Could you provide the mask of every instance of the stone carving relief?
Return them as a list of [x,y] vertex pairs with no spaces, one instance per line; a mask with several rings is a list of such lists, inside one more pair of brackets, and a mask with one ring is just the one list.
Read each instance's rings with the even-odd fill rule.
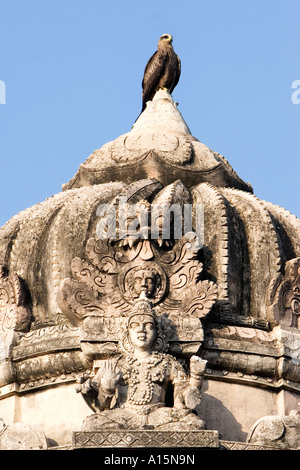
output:
[[254,444],[260,444],[260,445],[273,447],[277,449],[284,449],[288,450],[300,448],[300,412],[297,410],[292,410],[288,416],[266,416],[258,420],[253,426],[248,435],[247,442]]
[[[149,152],[153,152],[161,158],[166,160],[171,164],[184,165],[182,164],[190,163],[193,155],[193,150],[192,139],[188,136],[184,135],[179,137],[175,135],[167,135],[163,132],[159,133],[155,132],[150,132],[142,135],[134,133],[123,136],[121,136],[114,141],[110,149],[112,159],[119,164],[126,163],[132,161],[140,160],[146,156]],[[211,157],[212,163],[216,167],[216,163]]]
[[[125,333],[121,341],[120,348],[124,352],[114,360],[110,359],[103,361],[95,375],[91,378],[86,374],[81,377],[77,388],[95,414],[87,417],[82,426],[82,431],[142,429],[190,431],[203,429],[206,425],[197,415],[192,412],[200,402],[200,393],[206,362],[198,356],[191,356],[188,373],[182,364],[171,355],[166,353],[167,343],[157,321],[155,312],[145,294],[143,292],[140,297],[131,308],[131,313],[127,320]],[[174,389],[172,406],[166,403],[168,384],[173,384]]]
[[[80,326],[82,351],[93,361],[93,370],[79,377],[77,389],[94,412],[92,416],[87,417],[82,427],[82,432],[133,429],[152,429],[162,431],[176,430],[184,432],[204,430],[205,424],[193,411],[200,402],[200,393],[206,362],[197,355],[203,340],[203,330],[201,321],[210,311],[217,298],[217,285],[205,278],[204,267],[199,260],[200,242],[193,231],[176,238],[175,232],[178,228],[173,218],[163,210],[155,213],[156,206],[164,208],[164,204],[177,204],[181,207],[191,201],[190,192],[178,181],[148,197],[135,200],[134,211],[128,202],[115,219],[117,237],[103,236],[103,223],[97,233],[99,237],[87,240],[85,259],[74,258],[71,265],[72,276],[61,283],[57,300],[60,308],[74,326]],[[111,207],[116,208],[121,200],[120,196],[112,202]],[[102,222],[108,222],[110,214],[104,213]],[[168,226],[163,222],[168,216]],[[185,218],[179,220],[183,227]],[[165,227],[170,230],[166,237]]]
[[19,422],[14,423],[9,425],[5,425],[2,419],[0,419],[0,424],[3,423],[2,430],[0,427],[0,450],[36,450],[45,450],[48,448],[48,444],[47,439],[45,435],[42,430],[35,426],[33,426]]
[[300,330],[300,258],[295,258],[286,262],[284,275],[280,275],[276,278],[271,287],[271,305],[270,310],[277,323],[290,327],[294,327]]
[[[92,341],[103,340],[118,340],[120,336],[118,330],[124,328],[124,320],[129,313],[133,302],[144,291],[152,302],[157,308],[157,314],[173,322],[177,328],[177,334],[172,339],[202,341],[202,328],[199,318],[204,318],[210,310],[216,299],[217,289],[215,284],[207,280],[197,281],[198,276],[202,273],[202,265],[196,258],[197,249],[191,250],[191,241],[184,238],[177,242],[173,249],[163,253],[146,240],[128,251],[117,245],[113,245],[108,241],[98,240],[93,238],[88,241],[87,246],[88,261],[75,258],[72,263],[73,278],[64,280],[61,285],[58,301],[61,309],[75,325],[81,325],[83,333]],[[146,249],[148,254],[147,259],[143,259]],[[148,247],[143,247],[146,242]]]
[[31,302],[29,294],[24,282],[15,272],[9,273],[5,267],[0,264],[0,387],[13,382],[16,380],[16,373],[14,365],[12,361],[13,350],[22,335],[29,331],[33,318],[31,307]]
[[[190,200],[190,195],[181,182],[176,182],[155,195],[151,203],[143,198],[135,206],[135,230],[126,230],[125,236],[113,238],[89,238],[86,247],[86,259],[74,258],[71,265],[72,277],[61,282],[57,301],[62,311],[75,326],[81,326],[83,340],[87,342],[118,342],[124,331],[127,319],[133,304],[143,291],[149,298],[165,328],[170,330],[169,340],[176,349],[189,349],[191,354],[197,351],[203,338],[203,331],[200,319],[204,318],[211,309],[217,298],[217,284],[205,279],[203,266],[198,257],[201,247],[195,233],[188,233],[176,240],[172,235],[172,223],[170,238],[163,237],[161,232],[163,214],[158,214],[153,221],[159,228],[154,237],[149,221],[155,204],[165,202],[169,204],[175,202],[183,204]],[[115,221],[118,229],[120,224],[120,214]],[[134,218],[126,218],[127,226]]]
[[33,318],[31,308],[29,294],[24,283],[15,272],[8,274],[4,266],[0,266],[0,334],[12,330],[23,332],[25,332],[29,330]]

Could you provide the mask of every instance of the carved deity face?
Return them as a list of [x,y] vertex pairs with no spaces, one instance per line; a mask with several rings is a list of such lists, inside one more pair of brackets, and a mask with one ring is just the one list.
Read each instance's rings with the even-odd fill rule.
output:
[[136,295],[140,296],[141,292],[145,292],[148,298],[151,298],[154,292],[155,286],[156,286],[155,281],[155,275],[149,271],[145,270],[146,271],[140,270],[135,275],[133,281],[133,289]]
[[156,340],[157,335],[157,331],[155,322],[154,318],[150,315],[140,315],[133,315],[130,320],[128,326],[128,331],[129,339],[134,349],[138,349],[143,350],[150,351]]

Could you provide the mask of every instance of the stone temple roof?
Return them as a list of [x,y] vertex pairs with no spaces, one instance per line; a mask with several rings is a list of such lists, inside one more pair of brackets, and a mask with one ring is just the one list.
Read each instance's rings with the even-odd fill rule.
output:
[[242,317],[250,316],[269,322],[267,288],[284,270],[285,263],[300,253],[300,221],[285,209],[258,199],[252,192],[252,188],[241,180],[224,158],[211,150],[191,135],[188,127],[168,92],[161,89],[139,117],[130,132],[96,150],[81,166],[70,182],[64,185],[62,191],[43,202],[29,208],[16,215],[0,229],[0,264],[6,267],[9,272],[16,272],[25,280],[31,295],[34,321],[32,328],[54,324],[61,321],[61,312],[56,299],[60,282],[70,275],[72,259],[77,256],[85,257],[85,242],[96,234],[97,216],[97,206],[109,203],[122,193],[131,194],[136,199],[150,199],[161,189],[179,180],[190,192],[194,204],[204,204],[205,222],[204,244],[208,247],[209,269],[212,276],[217,282],[219,291],[219,302]]
[[131,131],[106,144],[99,149],[94,151],[83,164],[81,164],[76,175],[62,188],[66,190],[111,181],[122,181],[127,183],[146,178],[156,178],[164,184],[169,184],[179,178],[188,189],[198,183],[205,182],[221,187],[231,187],[252,193],[252,187],[238,176],[224,157],[210,149],[193,136],[168,91],[164,90],[159,90],[152,101],[148,102],[145,110],[136,121]]
[[[201,182],[190,188],[193,205],[203,204],[205,225],[204,235],[205,255],[211,276],[218,284],[219,305],[224,305],[225,310],[239,316],[239,319],[248,317],[259,319],[266,325],[271,319],[268,308],[270,303],[269,286],[281,276],[286,262],[296,257],[300,250],[300,220],[288,211],[271,203],[259,199],[250,192],[234,188],[216,186],[207,182]],[[163,187],[161,182],[153,178],[145,178],[132,183],[120,182],[106,182],[67,189],[17,214],[0,229],[0,264],[6,267],[9,272],[16,272],[26,283],[31,295],[33,314],[35,320],[31,327],[34,329],[66,321],[58,306],[57,298],[60,282],[71,274],[71,264],[74,257],[85,258],[85,246],[88,239],[95,236],[98,219],[97,210],[99,204],[109,204],[121,194],[129,194],[135,201],[152,199]],[[227,322],[225,312],[221,317],[221,321]]]
[[[269,391],[273,390],[276,402],[279,391],[291,391],[299,401],[300,387],[300,323],[299,319],[300,291],[300,220],[283,208],[257,198],[249,185],[240,178],[222,156],[210,149],[193,136],[168,92],[160,89],[130,131],[95,151],[79,168],[75,176],[63,187],[61,192],[17,214],[0,229],[0,395],[4,410],[15,409],[25,410],[36,408],[35,421],[44,425],[55,441],[66,444],[67,435],[79,424],[73,420],[86,417],[86,407],[81,413],[74,389],[75,376],[92,368],[96,341],[85,341],[79,324],[84,314],[90,310],[92,318],[102,299],[102,283],[105,276],[115,279],[107,294],[116,311],[107,309],[108,315],[117,319],[124,307],[129,308],[125,291],[125,272],[134,272],[136,262],[156,268],[164,288],[154,308],[166,309],[170,300],[167,284],[174,275],[173,291],[182,287],[181,272],[194,281],[193,289],[201,282],[215,285],[215,303],[204,320],[203,358],[209,362],[207,376],[210,384],[251,385],[251,392],[244,398],[244,388],[226,392],[229,405],[222,406],[217,389],[212,392],[203,408],[209,429],[217,429],[231,440],[245,439],[239,423],[244,420],[246,429],[266,411],[256,411],[256,405],[267,406],[271,403]],[[112,205],[123,196],[132,205],[143,203],[148,207],[167,197],[172,205],[177,200],[190,204],[194,224],[198,216],[197,207],[202,206],[204,222],[203,245],[193,259],[193,250],[187,256],[179,239],[176,252],[166,246],[160,248],[155,239],[142,241],[153,243],[153,250],[125,246],[116,244],[119,254],[111,243],[110,263],[106,258],[107,251],[92,244],[98,236],[99,205]],[[52,406],[61,404],[71,410],[66,425],[63,418],[54,424]],[[100,344],[103,355],[111,353],[117,338],[104,335]],[[44,399],[26,407],[27,396],[33,397],[39,391],[45,392]],[[247,400],[253,401],[252,416],[241,417]],[[185,318],[180,301],[174,294],[178,316]],[[12,407],[9,401],[14,392],[17,398],[26,397]],[[88,297],[82,285],[89,286],[90,279],[94,294]],[[205,276],[194,282],[195,265],[198,271],[199,264],[203,265],[197,275]],[[193,292],[190,285],[181,297],[190,302],[189,292]],[[237,421],[227,421],[230,407]],[[263,403],[257,391],[267,390]],[[50,398],[55,386],[59,399]],[[71,306],[79,304],[77,318]],[[183,347],[179,340],[176,344],[178,355]],[[70,394],[64,395],[66,385],[70,383]],[[115,302],[118,293],[123,303]],[[245,401],[239,406],[236,402],[237,398]],[[210,407],[215,406],[216,412],[211,414]]]

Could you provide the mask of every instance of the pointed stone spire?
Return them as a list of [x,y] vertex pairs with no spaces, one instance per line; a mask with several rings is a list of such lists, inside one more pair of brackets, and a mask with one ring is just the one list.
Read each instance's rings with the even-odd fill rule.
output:
[[80,166],[78,171],[68,184],[62,186],[64,190],[116,181],[121,181],[129,184],[137,180],[151,178],[158,180],[164,185],[170,184],[177,180],[181,180],[188,189],[197,184],[204,182],[221,187],[232,187],[246,191],[252,192],[251,186],[242,180],[223,157],[206,146],[192,135],[187,125],[168,91],[163,89],[157,91],[152,101],[148,101],[146,108],[141,114],[129,132],[106,144],[101,148],[97,150]]
[[190,129],[184,120],[182,116],[168,91],[161,89],[155,95],[152,101],[148,101],[146,108],[143,113],[142,112],[132,128],[132,132],[144,132],[148,130],[166,130],[169,132],[179,135],[184,135],[188,134],[191,135]]

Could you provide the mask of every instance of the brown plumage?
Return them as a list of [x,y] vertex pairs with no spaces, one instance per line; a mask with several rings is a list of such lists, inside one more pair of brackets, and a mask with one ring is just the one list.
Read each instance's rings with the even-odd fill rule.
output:
[[171,94],[180,79],[181,63],[172,46],[173,39],[171,35],[165,34],[160,37],[157,50],[149,60],[145,68],[142,86],[143,90],[142,95],[142,111],[145,109],[147,101],[152,100],[155,94],[159,89],[164,88],[168,90]]

